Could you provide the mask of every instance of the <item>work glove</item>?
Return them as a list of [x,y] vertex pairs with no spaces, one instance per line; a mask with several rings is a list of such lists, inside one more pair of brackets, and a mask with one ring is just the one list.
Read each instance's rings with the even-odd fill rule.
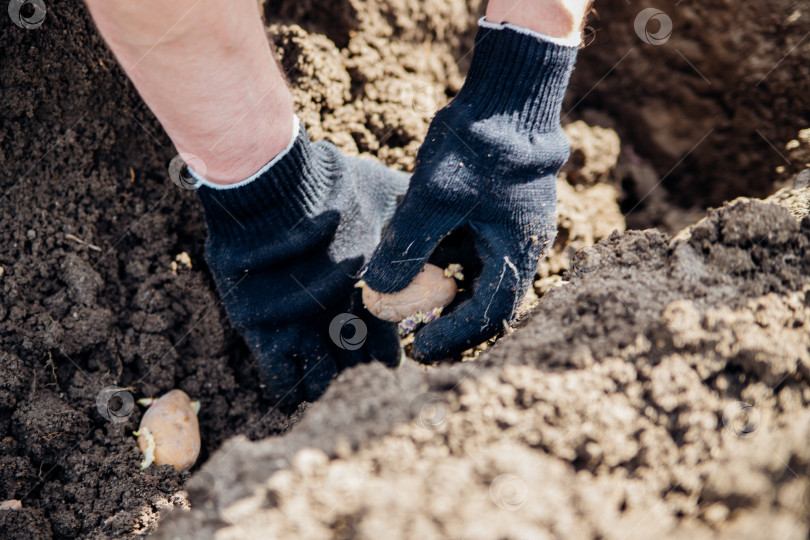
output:
[[423,327],[415,336],[414,357],[424,363],[451,357],[502,332],[513,321],[524,294],[532,284],[540,254],[553,242],[556,232],[556,175],[569,156],[569,147],[560,124],[561,106],[578,47],[558,45],[516,26],[487,24],[479,29],[467,78],[457,97],[435,115],[418,155],[410,186],[362,276],[367,286],[380,293],[394,293],[406,287],[418,274],[441,239],[459,227],[468,226],[473,232],[482,269],[473,285],[473,295],[450,312]]
[[407,189],[408,176],[370,160],[346,157],[328,142],[312,143],[296,120],[296,133],[289,147],[255,176],[227,189],[201,179],[197,192],[204,208],[208,233],[205,256],[232,325],[240,332],[258,362],[267,397],[281,406],[316,400],[340,370],[364,362],[377,360],[388,366],[398,365],[402,353],[395,326],[371,316],[363,307],[359,290],[354,287],[356,276],[379,241],[382,228],[393,214],[397,200]]

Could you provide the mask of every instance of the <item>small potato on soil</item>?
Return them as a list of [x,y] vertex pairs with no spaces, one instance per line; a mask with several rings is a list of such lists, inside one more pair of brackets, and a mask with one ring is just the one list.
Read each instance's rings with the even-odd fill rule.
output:
[[0,503],[0,510],[18,510],[22,509],[22,505],[20,500],[14,499],[9,499],[11,500],[6,500]]
[[135,434],[138,439],[138,446],[145,455],[140,469],[145,469],[153,462],[158,465],[171,464],[179,471],[189,469],[196,461],[200,452],[201,444],[197,412],[199,403],[192,402],[187,394],[181,390],[172,390],[158,400],[142,400],[151,403],[141,421],[139,429]]
[[381,319],[392,322],[399,322],[416,313],[427,313],[433,310],[447,306],[454,298],[458,289],[455,281],[449,273],[432,264],[427,264],[406,289],[390,294],[383,294],[373,290],[367,286],[363,287],[362,295],[363,303],[372,314]]

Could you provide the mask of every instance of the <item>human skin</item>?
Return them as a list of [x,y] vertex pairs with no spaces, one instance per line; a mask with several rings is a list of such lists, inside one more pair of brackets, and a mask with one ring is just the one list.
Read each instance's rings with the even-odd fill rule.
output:
[[549,36],[567,39],[579,39],[586,14],[594,0],[492,0],[487,5],[486,16],[487,20],[494,23],[508,23],[535,31]]
[[100,32],[145,102],[161,123],[178,151],[196,154],[204,164],[206,178],[216,183],[228,183],[248,178],[284,149],[290,141],[293,130],[293,106],[289,89],[270,49],[256,0],[86,0],[87,5]]
[[[85,0],[101,34],[143,99],[161,123],[179,152],[194,154],[205,164],[205,171],[197,171],[213,182],[223,184],[234,183],[251,176],[287,147],[292,135],[294,111],[289,89],[270,48],[256,0],[175,0],[168,2],[157,0]],[[591,0],[490,0],[486,13],[487,21],[498,23],[506,22],[554,37],[569,38],[578,36]]]

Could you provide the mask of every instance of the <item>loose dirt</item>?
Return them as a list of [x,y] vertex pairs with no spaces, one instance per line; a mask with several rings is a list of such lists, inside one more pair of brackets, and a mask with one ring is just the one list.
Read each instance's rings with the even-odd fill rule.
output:
[[[788,181],[801,170],[810,167],[806,149],[802,155],[790,154],[788,144],[810,124],[810,47],[806,46],[810,29],[810,9],[793,0],[759,0],[735,4],[724,2],[710,3],[694,0],[655,3],[623,0],[599,0],[595,3],[596,15],[590,19],[591,35],[586,41],[593,42],[582,53],[568,93],[568,120],[579,118],[590,120],[608,111],[622,137],[625,156],[631,164],[637,154],[652,161],[666,190],[656,190],[684,208],[718,204],[742,195],[763,197],[771,193],[774,180]],[[643,181],[629,171],[622,174],[628,194],[626,212],[650,191]],[[662,221],[667,210],[662,209],[650,216]],[[648,198],[634,212],[642,211]]]
[[[190,482],[192,512],[174,512],[159,528],[159,538],[213,534],[218,538],[237,538],[262,534],[283,538],[807,538],[810,401],[810,217],[797,220],[785,206],[742,199],[710,213],[706,219],[675,239],[653,230],[616,234],[579,253],[574,263],[585,270],[545,295],[521,327],[480,355],[477,361],[437,370],[406,365],[397,372],[366,365],[344,374],[289,435],[255,443],[239,437],[228,442]],[[808,193],[792,195],[807,215]]]

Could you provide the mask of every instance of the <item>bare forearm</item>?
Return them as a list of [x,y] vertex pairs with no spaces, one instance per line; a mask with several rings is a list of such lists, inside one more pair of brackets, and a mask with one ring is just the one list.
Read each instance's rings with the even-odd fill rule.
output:
[[292,130],[292,107],[290,93],[274,59],[265,35],[255,0],[176,0],[172,2],[153,0],[86,0],[98,28],[144,100],[158,118],[179,151],[197,154],[206,165],[208,178],[217,181],[232,181],[250,176],[288,144]]
[[494,23],[508,23],[533,30],[540,33],[559,38],[575,38],[580,35],[584,19],[593,0],[490,0],[487,7],[486,16],[487,20]]

